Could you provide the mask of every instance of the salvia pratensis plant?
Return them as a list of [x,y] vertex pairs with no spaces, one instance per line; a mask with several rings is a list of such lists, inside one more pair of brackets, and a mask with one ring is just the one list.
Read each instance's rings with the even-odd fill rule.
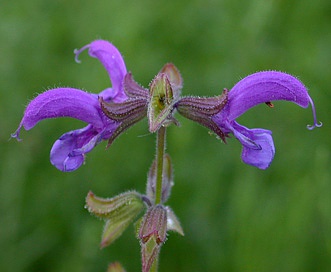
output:
[[[236,119],[252,107],[264,103],[273,108],[272,101],[286,100],[305,108],[311,105],[313,113],[313,125],[306,126],[310,129],[322,126],[317,120],[313,101],[303,83],[291,75],[276,71],[257,72],[242,79],[231,90],[225,89],[214,97],[181,96],[183,81],[179,71],[173,64],[168,63],[160,70],[151,82],[149,88],[144,88],[135,81],[131,73],[127,71],[124,61],[120,53],[114,45],[104,40],[96,40],[80,49],[74,51],[77,63],[81,53],[87,49],[90,56],[98,59],[107,71],[112,85],[98,94],[93,94],[79,89],[63,87],[48,90],[38,95],[28,104],[18,128],[11,136],[19,140],[22,127],[29,131],[41,120],[51,118],[70,117],[84,121],[87,125],[83,128],[65,133],[56,140],[50,152],[50,162],[61,171],[68,172],[76,170],[84,164],[86,156],[93,148],[103,141],[107,141],[108,148],[117,137],[133,125],[147,117],[150,133],[156,133],[156,153],[147,176],[146,192],[144,194],[134,191],[125,192],[110,198],[100,198],[90,191],[86,198],[86,207],[90,213],[106,221],[99,247],[104,248],[116,240],[128,226],[134,223],[136,236],[141,246],[142,272],[157,271],[161,247],[165,243],[169,230],[184,235],[180,222],[171,207],[166,205],[174,183],[172,162],[169,154],[165,154],[166,130],[171,125],[180,126],[175,116],[176,112],[185,117],[205,127],[215,134],[224,144],[232,134],[242,145],[241,157],[243,162],[261,169],[268,169],[274,157],[275,151],[271,130],[259,128],[250,129],[238,123]],[[112,272],[125,271],[120,262],[110,264],[107,271]]]

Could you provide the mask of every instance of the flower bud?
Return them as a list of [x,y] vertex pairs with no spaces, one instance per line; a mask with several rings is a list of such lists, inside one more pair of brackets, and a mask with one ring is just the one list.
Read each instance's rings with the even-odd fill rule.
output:
[[173,92],[167,75],[163,73],[159,73],[153,80],[150,86],[150,100],[148,105],[148,109],[149,129],[152,132],[156,132],[162,125],[166,126],[175,121],[172,115],[173,109]]
[[151,237],[155,237],[157,244],[161,244],[165,241],[166,237],[167,225],[167,212],[165,208],[161,205],[157,205],[157,206],[150,207],[147,211],[141,223],[139,233],[139,237],[142,243],[146,243]]
[[180,73],[178,69],[172,63],[168,63],[161,69],[160,73],[162,73],[166,74],[168,78],[171,85],[173,91],[173,95],[175,99],[178,99],[180,95],[180,92],[183,86],[183,81]]
[[161,205],[157,205],[149,208],[146,213],[141,222],[138,237],[141,242],[142,264],[143,271],[149,271],[154,262],[157,260],[161,246],[165,242],[166,238],[167,224],[167,212],[165,208]]

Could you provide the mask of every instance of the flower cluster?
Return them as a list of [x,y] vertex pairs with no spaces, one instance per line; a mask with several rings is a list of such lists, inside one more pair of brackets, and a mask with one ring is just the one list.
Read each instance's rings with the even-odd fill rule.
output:
[[[84,163],[86,154],[101,142],[107,140],[109,147],[120,134],[147,116],[150,133],[157,133],[157,152],[147,177],[146,194],[141,194],[135,191],[126,192],[111,198],[100,198],[89,192],[86,198],[86,207],[91,213],[106,221],[100,244],[102,248],[114,242],[136,218],[145,209],[145,214],[136,221],[136,236],[140,240],[143,272],[156,271],[160,249],[165,242],[168,231],[174,231],[184,236],[183,230],[173,210],[165,204],[170,195],[173,184],[173,170],[170,156],[165,151],[166,127],[172,124],[179,125],[175,112],[211,130],[225,143],[231,133],[242,143],[242,162],[263,169],[268,168],[274,157],[275,151],[271,131],[259,128],[249,129],[237,123],[236,119],[252,107],[264,103],[272,107],[271,101],[278,100],[290,101],[304,108],[312,106],[314,124],[309,129],[321,126],[316,119],[314,104],[305,87],[297,78],[285,73],[273,71],[258,72],[242,79],[230,90],[225,89],[219,96],[210,97],[181,96],[183,81],[179,71],[173,64],[166,64],[154,78],[147,89],[135,82],[131,73],[127,72],[121,53],[110,42],[97,40],[75,51],[77,63],[79,54],[88,49],[89,55],[98,59],[108,72],[112,87],[101,91],[98,95],[72,88],[55,88],[40,94],[29,103],[17,131],[11,135],[18,140],[22,126],[27,130],[33,128],[40,120],[62,117],[72,117],[87,123],[86,127],[65,133],[54,143],[50,153],[51,163],[60,170],[67,172],[76,170]],[[108,267],[108,271],[125,271],[119,263],[113,263]]]
[[306,88],[297,78],[285,73],[273,71],[258,72],[242,79],[230,90],[225,89],[221,95],[213,97],[204,97],[180,96],[180,91],[182,87],[182,79],[179,72],[175,66],[171,64],[165,65],[153,80],[149,89],[144,88],[134,81],[131,73],[127,72],[125,64],[121,55],[114,45],[104,40],[97,40],[75,51],[77,63],[79,54],[88,48],[89,55],[98,59],[108,72],[112,86],[102,91],[98,94],[92,94],[75,88],[55,88],[40,94],[29,103],[19,126],[12,137],[20,139],[19,135],[22,127],[28,130],[32,128],[43,119],[63,117],[72,117],[86,122],[87,126],[81,129],[71,131],[64,134],[54,143],[50,153],[50,162],[61,171],[73,171],[77,169],[83,164],[86,154],[102,141],[107,140],[109,145],[124,131],[145,117],[148,117],[150,131],[155,132],[162,126],[179,123],[174,117],[175,112],[204,126],[211,130],[225,142],[231,133],[239,140],[243,147],[242,154],[242,160],[246,163],[262,169],[268,168],[274,157],[275,151],[271,131],[259,128],[249,129],[237,123],[236,119],[249,109],[260,103],[271,105],[271,101],[278,100],[290,101],[304,108],[312,106],[314,118],[314,125],[307,128],[311,129],[320,126],[316,119],[314,104]]

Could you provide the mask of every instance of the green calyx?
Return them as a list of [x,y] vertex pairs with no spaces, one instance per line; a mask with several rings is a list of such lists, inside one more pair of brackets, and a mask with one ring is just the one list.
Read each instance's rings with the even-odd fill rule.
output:
[[170,82],[166,74],[159,73],[152,82],[150,86],[150,100],[148,105],[148,109],[149,129],[152,132],[156,132],[162,125],[166,126],[170,123],[173,118],[172,116],[173,106],[173,99],[174,101],[173,93]]

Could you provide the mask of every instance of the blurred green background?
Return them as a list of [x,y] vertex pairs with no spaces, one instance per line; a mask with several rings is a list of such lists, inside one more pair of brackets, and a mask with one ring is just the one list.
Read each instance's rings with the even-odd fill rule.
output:
[[97,60],[90,58],[86,52],[81,56],[82,64],[75,63],[73,51],[98,38],[112,41],[123,54],[127,66],[137,81],[146,86],[165,63],[172,62],[179,68],[184,79],[183,93],[204,96],[220,94],[223,88],[231,88],[239,79],[259,70],[280,70],[296,75],[306,84],[316,105],[318,117],[324,124],[323,128],[308,132],[306,125],[312,123],[311,109],[303,109],[289,102],[275,102],[273,110],[261,104],[238,119],[240,123],[251,128],[260,127],[272,130],[277,152],[271,167],[264,171],[243,164],[240,159],[241,145],[232,137],[225,146],[205,129],[178,116],[182,126],[169,128],[167,151],[172,155],[175,171],[175,184],[169,204],[179,217],[185,232],[185,238],[171,232],[161,252],[160,271],[331,271],[331,221],[330,120],[331,86],[330,75],[331,53],[331,2],[327,0],[261,1],[217,0],[91,1],[0,0],[0,123],[1,131],[0,160],[0,271],[106,271],[107,264],[118,259],[128,271],[140,271],[140,248],[131,226],[113,245],[100,251],[99,246],[103,223],[92,216],[84,209],[85,196],[89,190],[102,197],[109,197],[130,189],[144,192],[146,176],[154,155],[155,135],[148,134],[147,121],[141,122],[118,139],[109,150],[105,150],[106,143],[102,143],[88,155],[86,165],[72,173],[61,173],[49,163],[49,151],[54,141],[65,132],[85,125],[73,119],[44,120],[29,132],[22,131],[23,142],[8,140],[19,124],[26,104],[40,92],[53,87],[70,86],[97,93],[110,85],[106,72]]

